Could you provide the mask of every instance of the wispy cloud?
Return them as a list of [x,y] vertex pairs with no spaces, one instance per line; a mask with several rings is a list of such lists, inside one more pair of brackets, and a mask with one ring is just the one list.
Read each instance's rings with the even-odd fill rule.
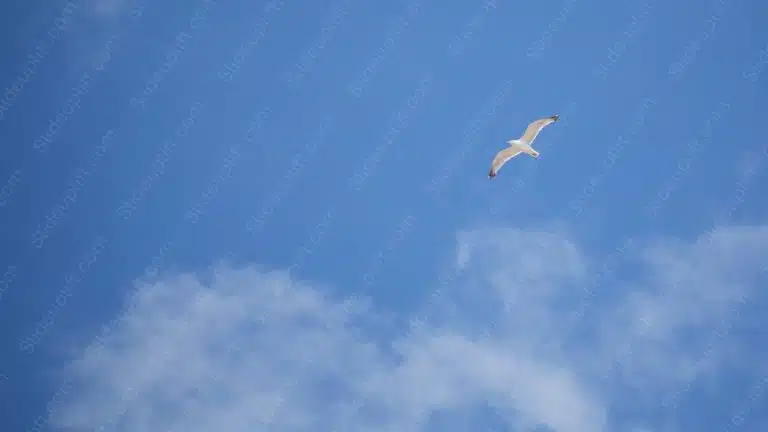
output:
[[100,17],[109,18],[115,17],[124,12],[131,2],[130,0],[90,0],[90,7],[93,14]]
[[[763,259],[768,251],[768,226],[721,228],[694,242],[666,239],[624,244],[606,273],[603,261],[589,254],[563,234],[506,228],[485,228],[458,233],[455,271],[459,272],[421,325],[394,336],[391,328],[377,327],[385,313],[369,301],[332,298],[322,284],[297,281],[286,271],[269,271],[256,266],[237,268],[221,265],[211,274],[167,274],[137,282],[124,313],[104,330],[65,372],[67,391],[52,408],[54,425],[86,430],[151,431],[155,430],[400,431],[435,430],[434,415],[462,418],[480,409],[493,409],[508,427],[544,424],[559,432],[588,432],[656,426],[633,420],[632,425],[616,425],[611,410],[629,403],[640,413],[674,405],[698,379],[729,367],[733,345],[725,343],[728,333],[715,328],[737,320],[740,305],[757,300],[757,280],[764,276]],[[439,430],[466,430],[466,425],[456,422]],[[571,314],[578,304],[587,305],[582,314]]]

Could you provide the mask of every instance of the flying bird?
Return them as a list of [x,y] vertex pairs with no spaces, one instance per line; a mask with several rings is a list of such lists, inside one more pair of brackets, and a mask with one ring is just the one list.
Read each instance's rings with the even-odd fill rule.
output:
[[545,127],[559,119],[557,114],[552,116],[536,120],[528,125],[523,135],[518,139],[508,140],[509,147],[498,152],[493,161],[489,174],[489,178],[494,178],[503,165],[512,158],[521,153],[525,153],[537,159],[540,153],[531,147],[531,146],[540,131]]

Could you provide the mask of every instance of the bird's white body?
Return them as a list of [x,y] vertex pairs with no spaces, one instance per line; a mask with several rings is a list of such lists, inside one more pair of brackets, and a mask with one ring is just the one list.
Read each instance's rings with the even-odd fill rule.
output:
[[520,138],[507,141],[509,147],[498,152],[492,163],[491,169],[489,174],[489,178],[494,178],[500,169],[507,161],[521,153],[527,154],[535,158],[539,158],[539,152],[532,147],[532,144],[541,130],[548,125],[558,120],[559,116],[554,114],[554,116],[543,118],[530,123]]
[[539,152],[532,148],[530,144],[520,139],[510,140],[507,142],[510,146],[518,149],[522,152],[530,155],[533,157],[539,157]]

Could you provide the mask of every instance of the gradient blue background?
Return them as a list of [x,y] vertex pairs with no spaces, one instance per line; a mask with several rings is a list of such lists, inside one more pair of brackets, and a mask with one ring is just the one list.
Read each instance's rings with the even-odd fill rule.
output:
[[[406,313],[425,299],[420,287],[434,279],[441,263],[453,253],[456,230],[464,226],[492,222],[525,227],[542,223],[563,226],[599,257],[628,236],[668,235],[691,239],[709,227],[716,212],[729,198],[746,162],[763,150],[768,81],[744,79],[745,70],[757,62],[768,41],[768,3],[752,0],[726,2],[713,28],[706,20],[715,13],[711,3],[688,0],[675,2],[498,2],[486,13],[477,1],[425,2],[382,56],[358,98],[347,89],[377,55],[407,2],[351,1],[308,67],[298,66],[339,3],[324,1],[285,4],[269,21],[268,30],[228,83],[218,77],[261,14],[260,2],[233,1],[214,4],[143,109],[131,105],[201,1],[145,5],[138,20],[126,9],[111,17],[94,13],[94,2],[80,1],[69,26],[0,120],[0,183],[18,169],[21,179],[0,209],[0,271],[14,265],[14,278],[0,299],[0,418],[3,431],[24,430],[39,415],[58,384],[54,366],[118,311],[125,291],[168,241],[163,267],[196,271],[224,258],[286,268],[329,210],[334,215],[321,246],[302,263],[298,275],[355,291],[373,255],[390,241],[400,222],[408,217],[413,224],[396,253],[388,256],[375,283],[365,289],[384,307]],[[20,73],[25,57],[50,27],[63,2],[28,1],[0,5],[0,89],[10,85]],[[111,58],[44,154],[32,146],[90,66],[91,57],[115,34]],[[103,251],[31,353],[20,348],[98,236],[108,239]],[[562,118],[536,139],[541,158],[516,157],[492,182],[486,177],[490,161],[506,140],[520,136],[529,120],[554,114]],[[156,154],[196,101],[204,106],[198,120],[174,149],[164,169],[126,221],[116,211],[152,171]],[[106,131],[115,130],[114,144],[95,166],[41,249],[32,246],[33,233],[63,198],[78,169],[85,167]],[[730,104],[697,152],[657,218],[649,218],[644,207],[670,179],[720,103]],[[590,178],[601,172],[606,152],[627,132],[646,97],[655,103],[577,216],[572,207]],[[242,145],[228,178],[194,224],[183,217],[219,172],[229,147]],[[732,223],[764,223],[768,204],[757,191],[732,217]],[[765,325],[758,309],[735,335],[765,354],[768,338],[757,328]],[[283,178],[325,118],[331,120],[324,139],[288,183]],[[429,184],[462,147],[467,150],[438,192],[428,193]],[[384,146],[359,191],[348,180],[378,146]],[[281,193],[260,234],[249,236],[245,224]],[[263,108],[270,113],[252,143],[243,142],[247,123]],[[628,41],[602,80],[593,70],[609,61],[609,49],[619,40]],[[398,112],[408,113],[392,144],[383,144]],[[669,72],[696,40],[700,45],[678,75]],[[408,111],[408,100],[425,77],[428,81],[419,105]],[[505,83],[510,83],[493,116],[483,114]],[[748,384],[734,381],[733,388],[721,388],[723,398],[742,392]],[[530,172],[525,186],[510,193],[511,184]],[[687,414],[693,425],[709,406]],[[638,17],[633,36],[623,35],[634,16]],[[543,36],[549,39],[538,55],[530,56]],[[765,191],[766,177],[763,173],[753,188]],[[726,421],[712,417],[709,430]],[[477,117],[483,124],[469,134]],[[288,80],[299,70],[300,81]]]

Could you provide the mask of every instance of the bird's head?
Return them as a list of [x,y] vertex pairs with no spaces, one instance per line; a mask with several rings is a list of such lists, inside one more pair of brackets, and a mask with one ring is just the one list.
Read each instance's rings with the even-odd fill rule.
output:
[[554,115],[550,117],[553,121],[558,121],[559,119],[559,115]]

